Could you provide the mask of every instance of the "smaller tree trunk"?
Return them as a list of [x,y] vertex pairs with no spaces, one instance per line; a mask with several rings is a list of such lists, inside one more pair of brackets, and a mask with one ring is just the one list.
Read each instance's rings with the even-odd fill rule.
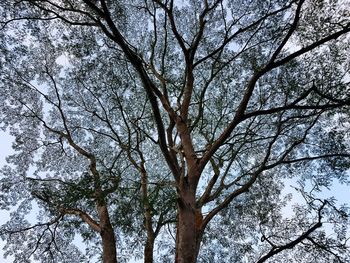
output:
[[146,170],[144,166],[144,159],[141,163],[140,172],[141,170],[141,190],[143,201],[144,217],[146,233],[147,233],[147,238],[146,243],[144,249],[144,263],[153,263],[153,253],[155,237],[155,233],[153,229],[153,220],[151,212],[151,206],[149,202],[148,185],[148,176]]

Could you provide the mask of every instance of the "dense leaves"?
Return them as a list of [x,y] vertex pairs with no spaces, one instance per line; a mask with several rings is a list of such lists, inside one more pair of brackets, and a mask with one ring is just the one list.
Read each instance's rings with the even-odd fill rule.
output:
[[[334,182],[349,184],[350,149],[349,118],[350,21],[348,1],[285,0],[263,1],[160,1],[138,0],[132,1],[6,0],[1,2],[0,61],[0,127],[14,136],[14,154],[7,158],[8,164],[2,168],[0,182],[1,209],[12,209],[10,221],[1,227],[0,234],[7,244],[5,250],[19,262],[89,262],[94,261],[117,262],[107,251],[117,251],[118,262],[123,262],[135,258],[144,258],[146,262],[286,262],[345,262],[349,260],[348,208],[332,199],[322,197],[322,190],[331,188]],[[76,247],[76,236],[84,241],[86,252]],[[294,184],[294,188],[285,187],[286,180]]]

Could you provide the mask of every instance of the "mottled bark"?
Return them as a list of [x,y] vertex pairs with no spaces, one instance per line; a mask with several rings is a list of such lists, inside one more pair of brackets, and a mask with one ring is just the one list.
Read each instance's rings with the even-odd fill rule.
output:
[[196,262],[195,254],[194,252],[196,247],[195,236],[195,217],[193,212],[190,208],[186,207],[178,208],[179,212],[177,230],[176,258],[176,263],[192,263]]
[[202,234],[202,215],[200,209],[196,209],[195,204],[195,193],[187,188],[188,191],[182,192],[182,198],[179,199],[178,204],[178,220],[177,224],[176,245],[176,256],[175,263],[196,263],[199,251]]
[[100,233],[102,241],[102,246],[103,252],[102,250],[103,263],[117,263],[116,242],[113,228],[110,222],[108,211],[106,205],[98,206],[98,210],[100,219],[100,223],[101,231]]

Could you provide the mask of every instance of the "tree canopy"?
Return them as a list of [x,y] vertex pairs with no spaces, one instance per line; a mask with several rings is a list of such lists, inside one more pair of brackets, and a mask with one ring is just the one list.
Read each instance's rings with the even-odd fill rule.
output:
[[[0,228],[0,236],[6,243],[6,254],[14,257],[14,262],[128,262],[134,258],[143,258],[145,262],[174,262],[182,263],[205,262],[349,262],[349,204],[340,204],[333,198],[324,198],[321,193],[335,182],[349,185],[350,149],[350,125],[349,121],[350,97],[350,13],[348,0],[196,0],[190,1],[156,0],[111,1],[107,0],[3,0],[0,4],[1,19],[0,24],[0,128],[14,136],[14,154],[7,158],[7,164],[0,171],[0,207],[11,211],[11,219]],[[78,236],[84,241],[85,252],[74,242]],[[294,206],[291,191],[302,197]],[[294,183],[293,188],[284,187],[286,181]]]

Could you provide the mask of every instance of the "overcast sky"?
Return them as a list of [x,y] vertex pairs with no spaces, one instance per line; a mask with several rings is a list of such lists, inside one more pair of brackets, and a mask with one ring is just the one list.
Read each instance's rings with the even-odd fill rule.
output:
[[[2,167],[5,163],[5,157],[10,154],[11,154],[12,151],[11,146],[13,140],[11,136],[10,136],[6,133],[0,131],[0,167]],[[0,262],[3,263],[12,263],[12,259],[8,258],[9,259],[4,259],[3,254],[3,247],[4,243],[0,241]],[[8,214],[10,214],[6,211],[0,210],[0,225],[4,224],[8,219]]]

